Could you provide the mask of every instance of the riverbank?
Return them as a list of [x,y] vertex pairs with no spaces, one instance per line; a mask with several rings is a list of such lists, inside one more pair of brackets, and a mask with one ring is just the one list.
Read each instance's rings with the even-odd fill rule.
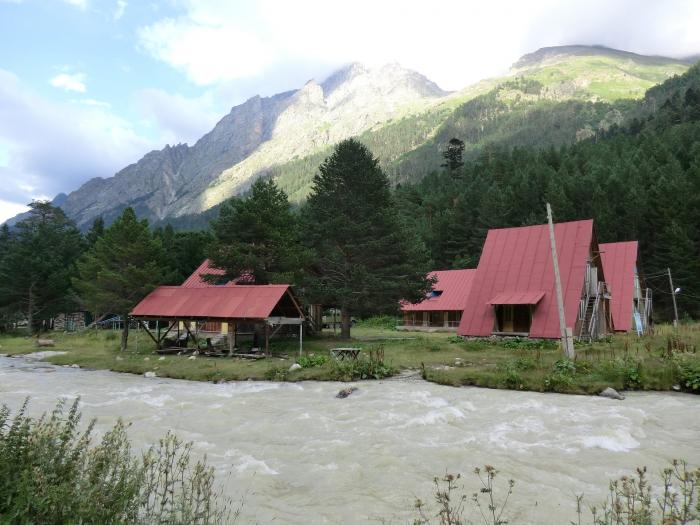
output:
[[[50,333],[56,344],[51,350],[65,353],[50,355],[45,359],[51,363],[137,374],[153,372],[158,376],[199,381],[272,380],[280,381],[329,380],[353,380],[374,377],[373,368],[368,375],[367,367],[336,363],[328,358],[330,348],[350,345],[361,348],[366,356],[370,350],[382,350],[384,366],[377,377],[398,373],[403,370],[419,370],[427,381],[454,386],[469,385],[492,388],[576,394],[597,394],[608,386],[620,390],[649,390],[666,391],[680,388],[687,391],[700,391],[700,356],[695,352],[700,345],[700,323],[682,325],[675,331],[670,327],[658,327],[655,335],[642,338],[625,334],[592,344],[578,345],[576,361],[563,360],[556,342],[531,341],[526,339],[464,340],[447,333],[414,333],[367,327],[355,327],[352,341],[341,341],[331,334],[307,339],[304,344],[304,368],[290,372],[290,366],[299,360],[297,343],[293,340],[277,340],[271,345],[272,357],[263,360],[155,355],[152,343],[144,333],[132,332],[127,352],[118,351],[118,333],[110,331],[89,331],[78,334]],[[20,336],[0,336],[0,354],[15,355],[39,351],[34,339]]]
[[[461,471],[465,495],[479,491],[478,480],[471,473],[476,466],[490,464],[503,472],[497,482],[500,496],[508,478],[517,480],[507,515],[512,523],[568,523],[576,520],[576,494],[585,493],[584,507],[598,505],[607,496],[608,480],[631,472],[637,466],[646,466],[652,478],[674,458],[684,458],[697,465],[700,420],[690,416],[697,411],[697,397],[686,394],[631,392],[623,403],[594,396],[572,396],[474,388],[452,388],[421,381],[366,381],[347,399],[335,398],[343,383],[247,381],[217,384],[57,367],[25,359],[0,358],[0,397],[14,414],[30,396],[28,415],[36,417],[54,408],[58,397],[69,403],[78,396],[85,426],[95,417],[97,436],[112,427],[120,417],[126,422],[134,451],[144,450],[168,431],[193,444],[193,460],[206,456],[226,494],[242,506],[241,523],[413,523],[415,497],[432,502],[433,477]],[[476,523],[478,514],[467,517]]]

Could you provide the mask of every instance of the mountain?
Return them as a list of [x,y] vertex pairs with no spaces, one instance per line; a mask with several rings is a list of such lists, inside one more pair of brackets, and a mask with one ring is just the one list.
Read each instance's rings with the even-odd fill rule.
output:
[[506,76],[482,81],[457,92],[448,93],[420,74],[392,63],[375,69],[351,63],[320,83],[312,80],[299,89],[268,97],[256,96],[235,107],[194,145],[180,144],[153,151],[110,178],[93,178],[75,191],[54,201],[84,229],[100,214],[108,223],[126,207],[133,206],[138,214],[156,222],[184,220],[217,206],[231,196],[243,193],[258,176],[275,177],[295,202],[305,198],[317,167],[336,142],[355,135],[372,149],[395,182],[417,180],[440,165],[440,146],[454,136],[466,141],[466,155],[476,155],[491,144],[506,147],[531,145],[542,146],[569,144],[621,122],[630,100],[641,98],[647,89],[688,69],[688,61],[659,57],[650,57],[599,47],[567,46],[541,49],[518,60]]

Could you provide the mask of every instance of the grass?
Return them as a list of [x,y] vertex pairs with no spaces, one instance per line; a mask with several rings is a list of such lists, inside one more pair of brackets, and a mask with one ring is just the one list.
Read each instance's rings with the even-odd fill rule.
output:
[[[129,350],[123,353],[118,351],[118,334],[108,331],[50,335],[56,342],[55,350],[67,353],[48,357],[48,361],[60,365],[77,364],[85,368],[102,369],[139,374],[155,372],[158,376],[203,381],[256,380],[349,380],[362,378],[362,371],[339,367],[333,360],[318,358],[329,355],[329,349],[339,345],[362,347],[365,354],[381,345],[386,366],[381,376],[406,369],[421,371],[426,380],[456,386],[469,385],[493,388],[585,394],[597,394],[608,386],[620,390],[671,390],[676,384],[689,391],[700,391],[699,378],[687,374],[699,374],[700,356],[695,350],[700,346],[700,323],[683,324],[676,331],[666,326],[657,327],[655,335],[639,338],[630,334],[618,335],[593,344],[577,345],[577,358],[572,362],[564,360],[556,342],[509,339],[464,340],[452,334],[400,332],[370,323],[362,323],[353,329],[353,341],[342,341],[330,333],[304,340],[304,367],[290,372],[289,368],[298,358],[298,342],[294,339],[274,341],[271,345],[272,358],[255,361],[242,359],[176,356],[159,356],[153,353],[153,343],[141,332],[136,350],[136,332],[131,333]],[[12,355],[39,351],[33,339],[20,336],[0,336],[0,353]]]

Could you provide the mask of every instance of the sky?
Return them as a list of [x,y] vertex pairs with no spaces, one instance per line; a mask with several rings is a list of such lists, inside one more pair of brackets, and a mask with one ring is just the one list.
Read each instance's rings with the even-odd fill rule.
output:
[[0,222],[20,212],[34,199],[49,199],[61,192],[68,193],[93,177],[108,177],[152,150],[183,142],[192,144],[234,106],[257,94],[264,96],[299,87],[312,78],[322,80],[341,65],[357,61],[371,66],[394,62],[418,71],[448,90],[457,90],[479,80],[504,73],[522,55],[548,45],[595,44],[646,54],[680,57],[700,54],[700,0],[512,0],[419,2],[411,0],[286,0],[0,0]]

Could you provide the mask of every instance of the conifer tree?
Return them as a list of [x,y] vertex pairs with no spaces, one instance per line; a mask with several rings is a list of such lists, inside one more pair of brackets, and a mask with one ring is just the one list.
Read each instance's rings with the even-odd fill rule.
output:
[[70,291],[70,279],[75,267],[75,262],[83,250],[82,238],[74,223],[67,218],[61,209],[43,201],[36,201],[30,204],[29,216],[17,224],[14,232],[4,227],[2,235],[2,242],[5,253],[0,259],[0,305],[12,310],[21,312],[26,318],[30,331],[35,332],[40,326],[40,321],[50,319],[60,312],[73,306]]
[[125,351],[128,341],[129,322],[128,314],[137,303],[157,286],[167,281],[169,277],[162,244],[152,236],[146,220],[139,221],[132,208],[126,208],[122,214],[103,234],[78,262],[78,277],[73,280],[74,286],[87,307],[96,313],[115,313],[120,315],[124,321],[120,349]]
[[350,338],[351,315],[370,312],[396,311],[400,300],[417,301],[425,297],[432,284],[426,277],[427,267],[427,256],[419,241],[401,223],[390,191],[388,179],[379,166],[378,161],[364,145],[352,138],[338,143],[332,154],[323,162],[314,178],[313,187],[303,212],[304,237],[314,252],[313,261],[309,267],[309,277],[306,289],[313,301],[341,309],[341,337]]
[[232,198],[222,206],[218,219],[212,222],[214,241],[209,255],[215,267],[225,269],[228,279],[234,279],[244,274],[249,274],[257,284],[282,283],[293,283],[299,271],[302,252],[299,244],[297,218],[291,211],[286,193],[278,188],[273,179],[259,179],[252,185],[250,193],[246,198]]

